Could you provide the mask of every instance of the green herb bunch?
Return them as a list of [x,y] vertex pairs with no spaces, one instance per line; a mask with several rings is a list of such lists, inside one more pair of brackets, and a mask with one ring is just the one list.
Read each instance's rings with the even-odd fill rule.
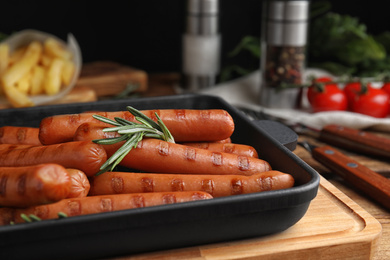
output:
[[124,144],[101,166],[100,171],[95,175],[99,175],[107,171],[112,171],[132,149],[137,147],[138,143],[144,138],[155,138],[174,143],[174,138],[157,113],[155,113],[157,119],[157,123],[138,110],[130,106],[126,106],[128,111],[135,116],[135,119],[140,123],[129,121],[123,118],[115,117],[114,120],[98,115],[93,115],[94,118],[106,123],[113,125],[114,126],[103,129],[104,132],[116,132],[121,136],[110,138],[93,140],[93,142],[104,145],[109,145],[124,141]]
[[332,12],[328,12],[312,20],[310,26],[308,44],[309,42],[308,53],[308,66],[320,68],[324,69],[338,76],[342,75],[346,75],[364,77],[372,77],[390,70],[390,58],[387,52],[390,51],[390,32],[384,32],[380,35],[374,36],[368,33],[365,25],[359,22],[358,18],[347,15],[343,15]]
[[[343,15],[333,12],[330,1],[313,1],[310,6],[310,18],[308,34],[307,57],[307,67],[324,69],[336,76],[353,77],[373,77],[382,78],[386,75],[390,75],[390,30],[377,35],[368,34],[366,25],[360,22],[358,18],[347,15]],[[222,70],[220,81],[223,82],[231,79],[236,75],[242,76],[259,69],[261,53],[260,52],[260,37],[254,36],[244,36],[232,52],[228,53],[228,57],[231,58],[241,55],[246,55],[250,54],[252,59],[257,60],[258,67],[249,69],[237,64],[225,66]]]

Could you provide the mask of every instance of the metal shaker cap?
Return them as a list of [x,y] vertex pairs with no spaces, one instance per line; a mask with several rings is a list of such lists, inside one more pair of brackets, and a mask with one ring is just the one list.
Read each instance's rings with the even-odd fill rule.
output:
[[219,6],[218,0],[188,0],[187,5],[187,12],[194,15],[203,15],[201,14],[208,15],[213,15],[218,14],[219,10]]
[[292,21],[290,22],[298,21],[307,20],[309,15],[309,0],[287,0],[281,1],[277,0],[275,1],[269,1],[268,17],[270,20],[283,21]]
[[265,2],[265,15],[266,20],[265,35],[266,41],[270,44],[278,46],[288,45],[289,46],[302,46],[306,44],[309,13],[309,0],[270,0]]

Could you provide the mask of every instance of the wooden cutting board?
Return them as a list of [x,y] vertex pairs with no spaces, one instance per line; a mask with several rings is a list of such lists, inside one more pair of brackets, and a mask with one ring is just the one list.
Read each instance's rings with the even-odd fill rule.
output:
[[289,229],[279,234],[244,240],[221,243],[150,253],[118,258],[122,260],[169,259],[198,260],[202,259],[215,260],[225,260],[234,259],[247,260],[251,259],[272,260],[279,259],[283,260],[308,259],[324,260],[347,259],[370,259],[375,253],[376,245],[381,235],[382,225],[367,212],[350,199],[324,178],[321,179],[318,195],[312,202],[305,216],[297,223]]
[[114,96],[123,91],[125,91],[128,84],[134,84],[138,86],[136,92],[143,92],[147,90],[148,86],[148,76],[145,71],[110,61],[99,61],[83,64],[83,66],[79,78],[74,88],[75,90],[82,88],[92,88],[96,93],[97,97],[107,97]]

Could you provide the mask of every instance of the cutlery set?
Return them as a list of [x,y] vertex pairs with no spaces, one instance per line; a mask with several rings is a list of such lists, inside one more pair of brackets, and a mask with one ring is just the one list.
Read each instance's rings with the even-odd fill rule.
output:
[[315,146],[306,141],[296,143],[309,151],[314,159],[340,176],[346,181],[385,207],[390,209],[390,180],[352,159],[331,146],[334,146],[355,152],[383,159],[390,158],[390,139],[364,131],[336,125],[328,125],[320,129],[309,127],[297,122],[277,117],[267,114],[263,111],[258,111],[245,108],[238,108],[245,114],[254,120],[272,120],[278,122],[287,126],[298,134],[304,134],[316,138],[316,139],[330,145],[319,146]]

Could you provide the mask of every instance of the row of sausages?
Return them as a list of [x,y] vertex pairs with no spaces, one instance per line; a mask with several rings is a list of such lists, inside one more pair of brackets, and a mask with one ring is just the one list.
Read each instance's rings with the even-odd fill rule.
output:
[[156,121],[156,112],[175,138],[176,143],[150,138],[144,139],[122,159],[120,165],[128,170],[108,172],[95,176],[105,161],[123,144],[98,145],[91,140],[113,137],[114,133],[101,131],[108,125],[93,118],[94,113],[109,118],[120,117],[130,121],[136,120],[129,111],[111,112],[90,112],[67,115],[58,115],[44,118],[38,128],[5,126],[0,128],[0,207],[0,225],[23,222],[22,214],[31,214],[42,219],[55,218],[60,211],[69,216],[96,213],[115,210],[213,198],[217,197],[290,188],[294,185],[294,178],[289,174],[273,170],[268,162],[259,158],[255,149],[250,146],[232,143],[230,138],[234,130],[234,120],[225,110],[168,110],[145,110],[141,112]]

